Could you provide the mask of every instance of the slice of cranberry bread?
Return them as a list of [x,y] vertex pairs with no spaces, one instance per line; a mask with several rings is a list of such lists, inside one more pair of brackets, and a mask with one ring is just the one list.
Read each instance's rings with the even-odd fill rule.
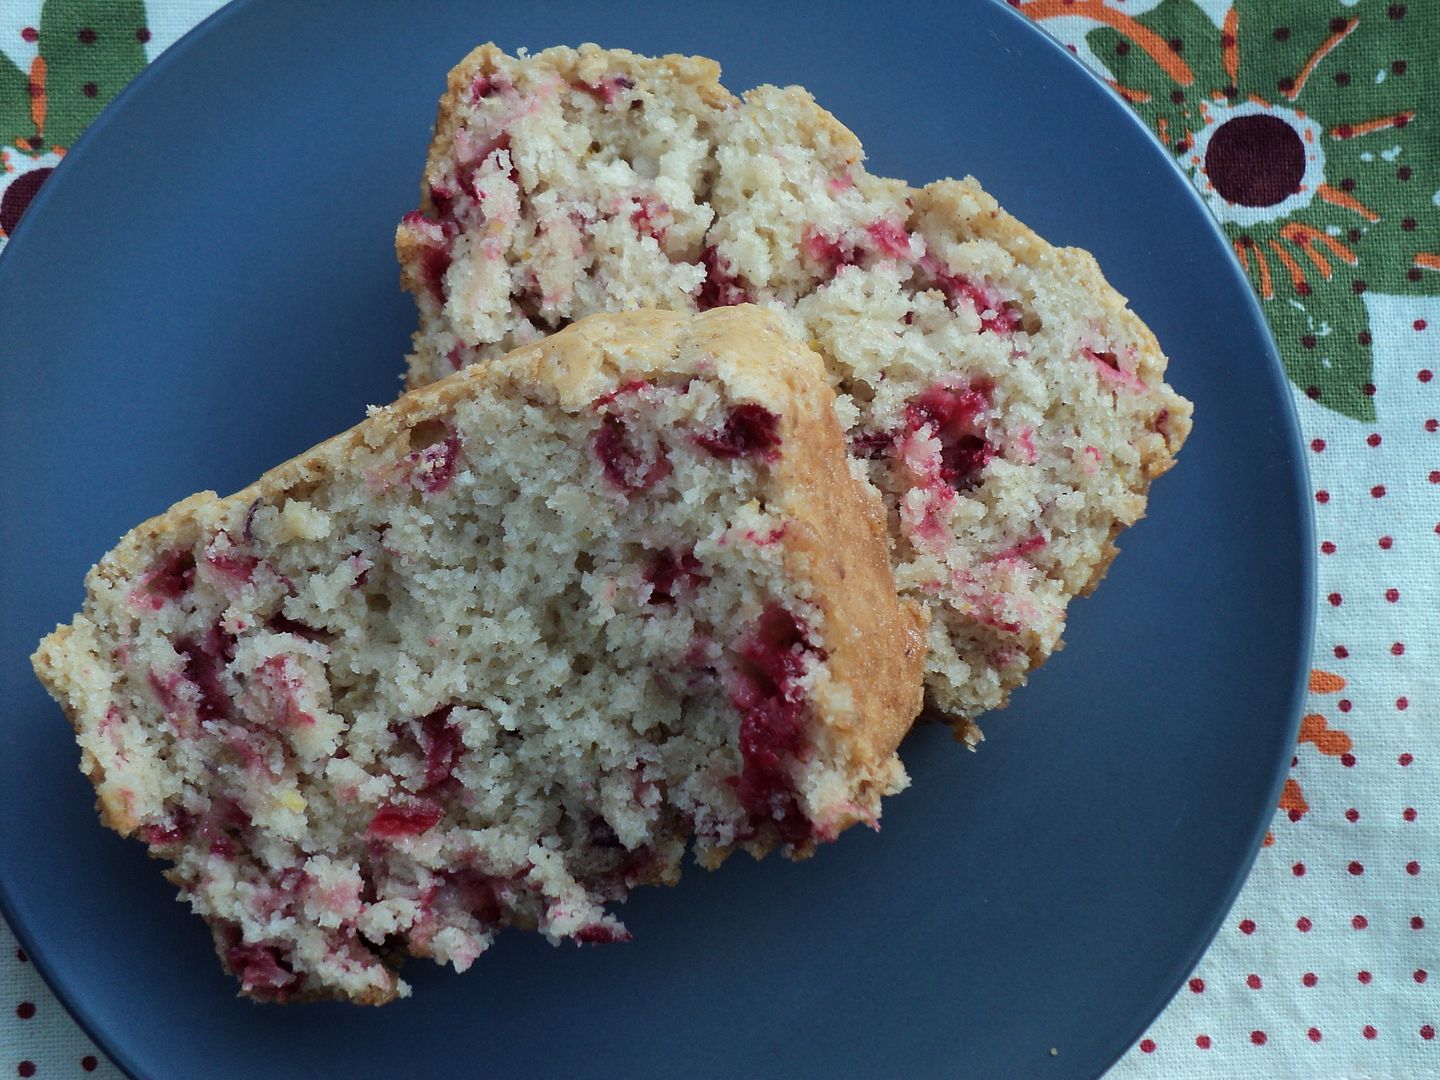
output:
[[466,969],[505,925],[536,927],[553,941],[608,942],[628,936],[606,907],[638,883],[675,881],[688,840],[708,867],[736,848],[801,856],[855,822],[876,823],[881,798],[907,783],[895,749],[920,707],[925,614],[895,596],[879,499],[851,471],[820,359],[785,335],[775,317],[748,306],[694,317],[659,311],[595,317],[506,358],[412,393],[227,499],[203,492],[131,532],[89,574],[84,612],[41,642],[34,669],[72,719],[104,821],[174,864],[168,875],[212,928],[221,958],[256,1000],[336,997],[376,1004],[409,992],[391,961],[408,952]]
[[587,46],[514,59],[487,44],[451,71],[425,172],[421,208],[404,219],[396,237],[404,278],[421,311],[407,380],[419,386],[595,311],[648,307],[701,310],[751,301],[775,310],[825,358],[853,455],[886,498],[897,585],[931,611],[926,680],[930,705],[958,719],[998,706],[1059,644],[1068,600],[1093,588],[1115,555],[1114,537],[1143,514],[1149,482],[1168,468],[1190,428],[1191,405],[1164,383],[1166,361],[1153,336],[1103,278],[1088,252],[1052,247],[1003,211],[973,180],[941,181],[918,190],[865,172],[859,141],[800,88],[762,87],[737,100],[718,83],[719,67],[704,58],[649,58]]

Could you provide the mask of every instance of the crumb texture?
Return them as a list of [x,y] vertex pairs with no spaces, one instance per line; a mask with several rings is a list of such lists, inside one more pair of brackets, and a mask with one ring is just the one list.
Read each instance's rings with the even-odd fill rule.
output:
[[659,312],[597,317],[506,358],[413,393],[229,498],[198,494],[131,532],[89,574],[84,611],[41,643],[34,667],[70,716],[107,825],[143,840],[214,933],[218,953],[250,998],[279,1001],[328,996],[375,1004],[409,993],[394,965],[406,953],[467,969],[506,925],[537,929],[552,941],[613,942],[629,936],[607,906],[641,883],[674,882],[687,844],[707,866],[736,849],[803,856],[853,823],[876,823],[881,799],[907,782],[894,750],[921,703],[924,613],[896,599],[879,501],[851,472],[820,359],[785,335],[777,318],[748,306],[695,317]]
[[859,141],[800,88],[761,87],[737,99],[720,85],[718,66],[699,57],[648,58],[617,50],[555,48],[520,60],[483,45],[451,72],[424,176],[421,205],[397,229],[402,275],[421,312],[407,379],[416,387],[540,337],[592,312],[653,308],[694,311],[751,303],[770,309],[823,356],[856,467],[884,494],[896,584],[930,613],[926,684],[930,706],[958,719],[998,706],[1060,643],[1067,603],[1099,582],[1114,555],[1116,535],[1143,515],[1149,481],[1168,468],[1190,429],[1191,405],[1164,383],[1166,360],[1150,332],[1105,281],[1088,252],[1052,247],[1002,210],[973,180],[942,180],[918,189],[867,173]]

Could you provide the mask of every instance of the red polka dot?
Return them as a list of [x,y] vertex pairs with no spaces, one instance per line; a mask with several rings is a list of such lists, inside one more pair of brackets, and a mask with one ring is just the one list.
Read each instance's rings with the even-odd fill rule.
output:
[[1411,917],[1410,924],[1412,930],[1422,930],[1426,926],[1422,916],[1417,915]]
[[1402,813],[1402,817],[1407,822],[1414,822],[1417,817],[1417,812],[1415,808],[1411,807],[1406,807]]
[[35,1004],[25,1001],[16,1006],[16,1016],[23,1020],[32,1018],[36,1012]]
[[1362,392],[1368,396],[1374,396],[1377,391],[1375,384],[1368,382],[1362,386]]
[[1429,483],[1434,484],[1440,484],[1440,470],[1432,470],[1427,477]]
[[1371,433],[1366,440],[1367,445],[1373,448],[1379,446],[1382,440],[1380,434],[1376,433]]
[[1403,711],[1407,709],[1409,705],[1408,698],[1402,696],[1396,699],[1395,706],[1397,710]]
[[88,1072],[93,1072],[98,1066],[98,1059],[93,1055],[86,1055],[81,1060],[81,1068]]
[[1412,860],[1405,865],[1406,872],[1411,876],[1417,876],[1420,872],[1420,864],[1416,861]]
[[1322,489],[1317,491],[1314,496],[1317,503],[1323,505],[1328,503],[1330,497],[1328,491]]
[[20,1077],[27,1078],[34,1076],[36,1072],[36,1065],[31,1061],[27,1060],[23,1060],[17,1064],[17,1073]]
[[1324,440],[1319,438],[1317,438],[1312,440],[1310,445],[1313,452],[1320,453],[1325,449],[1326,444]]
[[1387,535],[1379,538],[1378,545],[1382,550],[1388,550],[1392,548],[1394,542],[1392,537]]
[[1399,656],[1403,655],[1405,651],[1405,647],[1403,643],[1399,642],[1394,642],[1390,648],[1391,655]]
[[1342,645],[1338,645],[1333,648],[1334,656],[1338,659],[1346,659],[1349,655],[1348,648]]
[[1368,926],[1368,919],[1363,915],[1356,914],[1351,921],[1352,927],[1356,930],[1365,930]]
[[143,44],[148,42],[151,38],[151,33],[148,28],[142,27],[135,31],[135,37],[137,41]]
[[1313,925],[1311,920],[1307,917],[1301,916],[1296,922],[1296,927],[1300,932],[1305,933],[1311,930]]
[[1304,876],[1306,869],[1303,862],[1296,862],[1292,868],[1292,874],[1297,877]]
[[1422,369],[1417,374],[1418,379],[1423,383],[1428,383],[1433,377],[1433,373],[1427,369]]
[[1424,969],[1417,969],[1414,972],[1412,977],[1417,984],[1422,984],[1426,982],[1428,978],[1428,972]]
[[1364,874],[1364,865],[1357,861],[1352,860],[1347,867],[1348,872],[1353,876],[1359,876]]
[[1307,988],[1316,986],[1318,978],[1314,972],[1307,972],[1302,977],[1302,984]]
[[1372,498],[1378,499],[1384,497],[1386,493],[1386,489],[1384,485],[1376,485],[1372,487],[1370,494]]
[[1198,977],[1194,977],[1189,980],[1188,985],[1192,993],[1202,993],[1205,988],[1204,980]]
[[1323,541],[1320,549],[1323,554],[1328,555],[1333,554],[1336,550],[1336,545],[1330,541]]
[[1315,1042],[1321,1041],[1322,1037],[1320,1030],[1314,1027],[1310,1027],[1307,1031],[1307,1037],[1310,1041]]
[[1434,433],[1438,430],[1440,430],[1440,421],[1435,418],[1428,418],[1424,424],[1424,430],[1429,433]]
[[1363,969],[1357,972],[1357,980],[1362,984],[1368,985],[1373,979],[1372,973]]
[[1252,920],[1247,918],[1243,920],[1238,924],[1238,928],[1242,934],[1249,935],[1253,934],[1256,928],[1256,923]]
[[1419,1029],[1419,1034],[1421,1038],[1427,1041],[1432,1040],[1435,1035],[1435,1030],[1432,1025],[1426,1024]]
[[1341,594],[1337,592],[1332,592],[1327,596],[1328,601],[1331,605],[1337,607],[1341,605],[1343,601]]
[[1357,760],[1354,754],[1348,752],[1341,755],[1340,761],[1343,767],[1350,768],[1355,766]]
[[1414,330],[1419,331],[1424,331],[1428,325],[1425,319],[1421,318],[1414,321],[1412,325]]
[[1400,766],[1407,767],[1413,763],[1414,759],[1413,755],[1407,751],[1398,756],[1397,761]]
[[1253,990],[1258,990],[1262,988],[1262,980],[1258,975],[1253,973],[1247,976],[1246,983],[1247,987]]
[[23,948],[16,948],[16,958],[19,962],[24,963],[28,962],[28,956]]
[[38,41],[38,32],[34,26],[26,26],[20,32],[22,39],[27,42],[32,43]]
[[1360,816],[1358,810],[1354,808],[1350,808],[1345,811],[1345,818],[1352,823],[1358,821]]
[[1392,603],[1399,602],[1400,594],[1398,589],[1393,587],[1386,590],[1384,594],[1384,599],[1388,602]]
[[1372,1040],[1376,1038],[1378,1033],[1376,1028],[1372,1025],[1366,1024],[1362,1030],[1362,1035],[1368,1040]]
[[1153,1053],[1156,1048],[1156,1044],[1153,1039],[1146,1038],[1141,1041],[1139,1045],[1140,1050],[1144,1053]]
[[1258,1046],[1266,1044],[1267,1036],[1265,1032],[1261,1030],[1253,1030],[1250,1035],[1250,1039],[1253,1044]]
[[1337,706],[1343,714],[1351,711],[1352,703],[1347,699],[1342,698],[1337,701]]
[[1211,1040],[1209,1036],[1204,1034],[1196,1035],[1195,1043],[1198,1048],[1204,1050],[1208,1050],[1211,1046]]

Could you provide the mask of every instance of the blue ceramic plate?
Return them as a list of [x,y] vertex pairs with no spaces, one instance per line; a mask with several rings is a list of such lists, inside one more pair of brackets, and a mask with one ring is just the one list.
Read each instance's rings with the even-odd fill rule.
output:
[[[170,50],[108,110],[44,188],[0,262],[0,667],[6,735],[0,759],[0,874],[5,912],[64,1002],[125,1069],[144,1077],[711,1076],[1089,1077],[1104,1071],[1163,1006],[1214,934],[1258,850],[1291,750],[1310,639],[1312,556],[1307,495],[1289,392],[1252,296],[1196,195],[1123,104],[1051,41],[999,3],[769,5],[713,4],[683,19],[661,4],[249,1],[233,4]],[[678,889],[640,893],[625,910],[633,944],[583,951],[508,934],[467,977],[413,963],[414,998],[376,1012],[335,1005],[272,1008],[237,1000],[203,929],[136,845],[100,829],[66,724],[27,670],[36,639],[80,606],[84,571],[124,530],[198,488],[229,491],[393,397],[413,316],[391,254],[394,223],[411,206],[444,73],[473,45],[490,38],[510,49],[592,40],[651,53],[685,50],[718,57],[732,87],[801,82],[861,136],[876,171],[917,181],[969,172],[1049,240],[1088,247],[1170,352],[1174,385],[1196,402],[1196,431],[1096,598],[1075,605],[1067,645],[967,755],[939,728],[919,731],[903,750],[914,788],[887,804],[882,836],[856,829],[807,865],[735,859],[718,874],[690,873]]]

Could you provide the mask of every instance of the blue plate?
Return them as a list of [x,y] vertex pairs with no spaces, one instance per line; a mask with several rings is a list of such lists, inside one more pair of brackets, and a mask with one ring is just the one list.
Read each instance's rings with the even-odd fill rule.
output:
[[[1171,996],[1215,932],[1256,854],[1291,752],[1310,645],[1313,571],[1308,497],[1289,392],[1253,297],[1197,196],[1123,104],[1044,35],[998,3],[766,5],[711,4],[681,19],[665,4],[248,1],[231,5],[168,52],[103,115],[41,192],[0,263],[0,672],[8,733],[0,764],[0,878],[5,912],[56,991],[101,1045],[137,1077],[846,1075],[1089,1077],[1111,1064]],[[625,909],[632,945],[581,951],[510,934],[466,977],[413,963],[414,998],[376,1012],[335,1005],[269,1008],[237,1000],[207,938],[139,847],[100,829],[67,725],[30,675],[26,657],[39,637],[79,607],[83,572],[126,529],[196,489],[231,490],[394,397],[414,310],[398,289],[391,234],[413,202],[444,72],[473,45],[490,38],[510,49],[591,40],[646,52],[696,51],[722,60],[728,86],[802,82],[862,137],[876,172],[919,180],[969,172],[1048,239],[1088,247],[1170,352],[1174,385],[1196,402],[1197,429],[1096,598],[1075,605],[1068,644],[968,755],[936,727],[916,733],[903,750],[914,788],[886,805],[883,836],[856,829],[807,865],[739,858],[714,875],[693,870],[678,889],[641,892]]]

